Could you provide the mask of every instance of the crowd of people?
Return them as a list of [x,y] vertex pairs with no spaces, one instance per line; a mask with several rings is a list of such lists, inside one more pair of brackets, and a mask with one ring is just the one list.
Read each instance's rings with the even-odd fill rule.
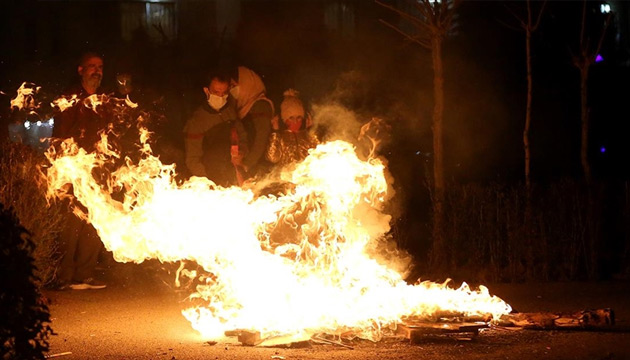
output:
[[[206,101],[200,104],[187,120],[181,134],[185,145],[183,162],[190,176],[205,177],[221,186],[241,186],[249,180],[268,172],[272,166],[284,166],[303,159],[308,155],[308,150],[318,145],[318,139],[311,130],[312,121],[297,91],[290,89],[285,92],[277,116],[273,102],[266,96],[266,88],[260,76],[252,70],[244,66],[215,68],[209,71],[203,89]],[[107,284],[98,280],[95,271],[103,246],[94,228],[73,213],[72,206],[68,201],[66,205],[65,223],[59,239],[59,247],[62,255],[55,288],[80,290],[105,288]],[[53,139],[73,138],[78,145],[88,151],[94,151],[103,129],[112,129],[111,118],[106,112],[97,112],[79,102],[57,116],[53,130]],[[123,99],[133,95],[133,74],[122,72],[116,75],[116,90],[109,94],[101,88],[104,68],[104,58],[96,53],[86,53],[81,57],[77,68],[78,78],[76,83],[62,94],[69,97],[75,95],[81,100],[93,95],[110,95]],[[114,140],[122,135],[114,132]],[[121,150],[128,146],[121,143]]]

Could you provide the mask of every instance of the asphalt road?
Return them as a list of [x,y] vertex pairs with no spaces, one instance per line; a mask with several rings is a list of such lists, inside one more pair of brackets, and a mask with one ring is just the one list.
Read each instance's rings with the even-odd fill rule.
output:
[[398,338],[387,339],[381,342],[357,341],[349,344],[353,349],[336,345],[315,344],[300,348],[267,348],[243,346],[235,339],[211,345],[199,336],[180,312],[186,306],[184,293],[175,291],[153,279],[143,280],[130,275],[136,265],[128,265],[106,290],[93,290],[45,291],[44,295],[49,298],[53,329],[57,334],[51,338],[49,356],[60,359],[284,359],[534,359],[630,359],[630,283],[621,281],[594,283],[506,284],[489,285],[491,293],[498,295],[520,312],[552,311],[556,312],[609,307],[616,311],[617,323],[612,331],[601,332],[587,331],[547,331],[490,329],[471,340],[458,340],[452,337],[428,337],[415,344]]

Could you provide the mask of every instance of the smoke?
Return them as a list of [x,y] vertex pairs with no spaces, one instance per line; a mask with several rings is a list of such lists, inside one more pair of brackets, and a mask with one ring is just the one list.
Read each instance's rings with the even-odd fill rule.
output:
[[369,231],[371,241],[365,251],[376,261],[401,274],[405,277],[411,270],[413,260],[410,254],[399,248],[397,240],[391,234],[392,219],[397,217],[401,211],[401,200],[395,197],[394,182],[394,177],[388,168],[388,159],[379,152],[392,140],[391,127],[387,118],[375,117],[376,111],[371,109],[369,89],[370,78],[360,71],[354,70],[341,74],[337,80],[333,91],[327,95],[318,103],[313,104],[313,129],[322,142],[338,140],[342,140],[353,144],[359,157],[369,162],[370,155],[377,158],[385,165],[384,174],[387,184],[386,205],[384,209],[376,209],[362,205],[355,210],[355,215],[362,220],[362,224]]
[[314,123],[314,131],[319,134],[323,134],[322,141],[343,140],[355,144],[358,142],[358,136],[362,124],[357,117],[356,114],[338,103],[332,103],[328,104],[319,104],[313,106],[314,115],[313,119]]

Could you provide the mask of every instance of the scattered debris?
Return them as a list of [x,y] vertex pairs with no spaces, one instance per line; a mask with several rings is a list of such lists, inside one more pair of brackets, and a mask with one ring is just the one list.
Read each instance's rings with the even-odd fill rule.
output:
[[[490,325],[490,317],[480,316],[462,318],[458,317],[435,317],[436,321],[426,321],[415,319],[405,319],[404,323],[398,324],[393,337],[408,339],[412,343],[418,343],[431,337],[448,337],[460,341],[473,341],[482,330],[491,329],[516,331],[525,329],[564,330],[606,330],[611,328],[615,322],[614,311],[608,308],[603,309],[585,310],[572,313],[515,313],[502,316],[498,325]],[[324,334],[315,335],[309,338],[297,334],[262,338],[260,331],[243,330],[225,331],[226,336],[238,337],[238,341],[244,346],[258,346],[294,348],[309,347],[313,344],[328,344],[353,349],[355,348],[340,341],[326,338]],[[273,354],[272,359],[284,359],[284,357]],[[207,341],[211,345],[216,345],[215,341]]]
[[255,346],[262,342],[261,336],[260,332],[240,329],[235,330],[225,331],[223,335],[230,337],[237,337],[239,342],[243,345],[250,346]]
[[518,313],[506,315],[502,317],[501,325],[506,326],[514,326],[526,329],[536,329],[545,330],[552,329],[583,330],[608,329],[614,325],[615,321],[614,311],[608,307],[603,309],[585,310],[572,313],[549,313],[545,312],[535,313]]
[[52,354],[46,355],[45,358],[52,358],[64,356],[73,354],[71,353],[73,352],[61,352],[63,353]]
[[237,337],[239,342],[243,345],[248,346],[272,347],[295,348],[306,348],[311,347],[310,337],[298,334],[272,336],[262,337],[260,332],[248,330],[238,329],[238,330],[225,331],[224,335],[230,337]]
[[317,336],[315,336],[311,339],[315,342],[321,342],[323,343],[335,345],[343,347],[350,349],[354,349],[354,347],[341,343],[343,342],[330,340]]
[[417,322],[410,324],[400,324],[397,328],[397,333],[410,340],[411,343],[417,343],[428,336],[453,335],[459,340],[471,340],[478,335],[479,331],[489,327],[488,323],[482,322],[456,323],[451,323]]

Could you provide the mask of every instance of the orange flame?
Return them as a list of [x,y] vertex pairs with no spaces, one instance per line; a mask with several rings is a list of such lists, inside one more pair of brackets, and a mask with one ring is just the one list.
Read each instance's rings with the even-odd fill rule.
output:
[[17,108],[18,110],[29,109],[35,109],[39,107],[39,104],[35,100],[34,96],[38,93],[41,88],[40,86],[36,86],[27,82],[23,82],[19,88],[18,88],[16,97],[10,101],[11,108]]
[[97,107],[107,102],[109,98],[107,95],[101,94],[93,94],[83,99],[83,103],[87,108],[91,108],[94,112],[97,112]]
[[51,107],[56,107],[62,112],[73,106],[80,100],[76,94],[75,94],[71,96],[63,96],[59,98],[52,101],[51,103]]
[[[341,141],[324,143],[312,150],[307,158],[292,169],[281,174],[281,180],[290,184],[285,194],[256,196],[253,191],[236,187],[221,188],[205,178],[194,177],[178,186],[174,180],[175,166],[162,164],[145,143],[143,158],[136,164],[129,163],[114,172],[104,185],[92,177],[92,170],[112,160],[104,137],[97,153],[87,153],[69,139],[62,143],[59,154],[51,148],[47,155],[51,163],[47,173],[50,196],[66,197],[67,184],[72,184],[74,195],[89,211],[83,216],[94,225],[107,249],[112,251],[117,262],[139,262],[153,258],[165,261],[193,260],[209,273],[191,298],[202,301],[204,305],[183,310],[183,314],[205,338],[221,338],[226,330],[243,329],[260,331],[264,337],[279,335],[311,336],[320,333],[338,334],[350,330],[360,337],[376,340],[406,317],[429,317],[445,312],[468,315],[491,315],[496,318],[512,310],[502,299],[490,295],[486,287],[473,291],[465,283],[458,289],[430,282],[408,285],[401,274],[373,256],[374,244],[382,240],[389,227],[390,216],[382,212],[387,196],[388,185],[384,174],[385,166],[379,159],[359,160],[351,144]],[[123,202],[113,201],[110,190],[115,188],[125,188],[125,196]]]
[[127,95],[125,99],[125,103],[128,107],[133,108],[137,108],[138,106],[138,104],[133,102],[129,97],[129,95]]

